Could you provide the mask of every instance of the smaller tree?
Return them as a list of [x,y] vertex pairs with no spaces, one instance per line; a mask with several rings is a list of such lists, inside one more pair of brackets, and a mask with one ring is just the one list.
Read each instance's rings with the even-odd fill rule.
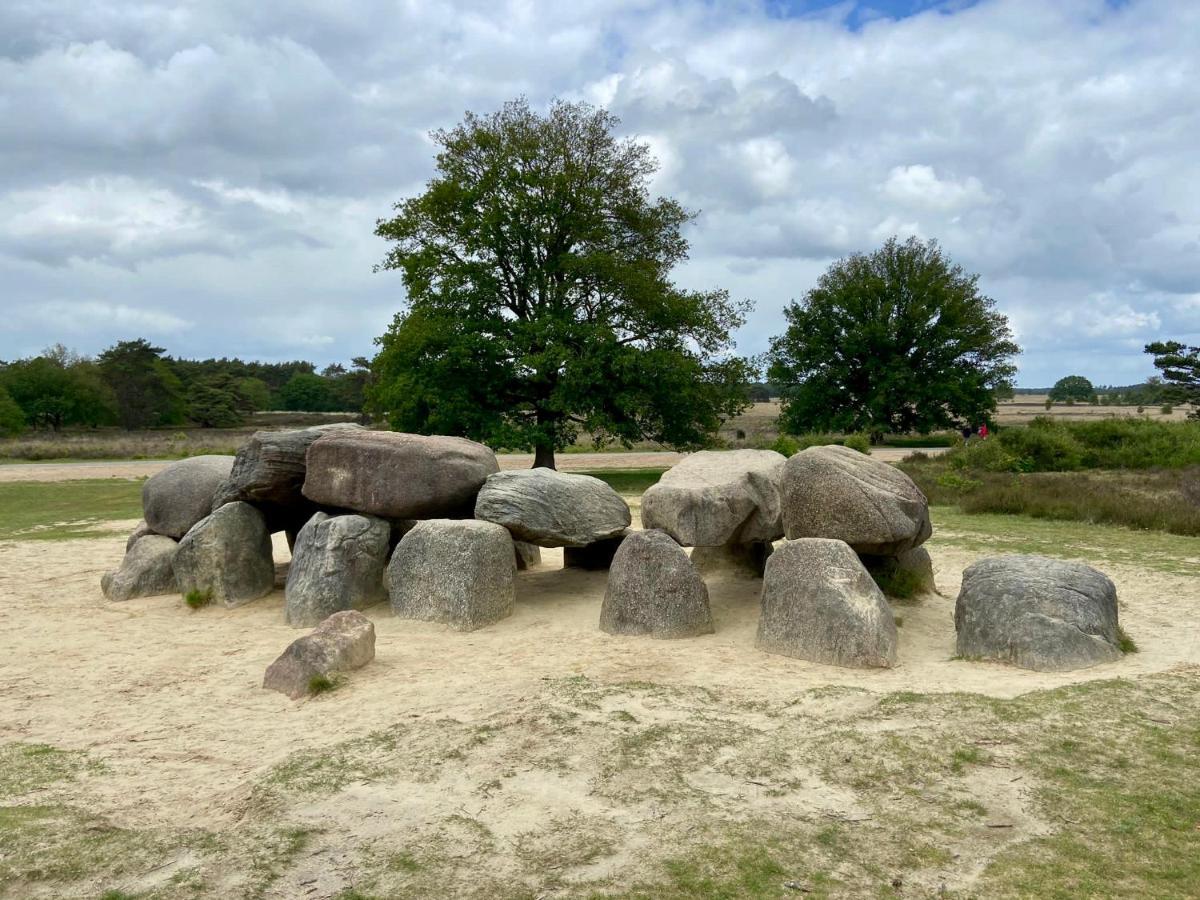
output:
[[269,386],[261,379],[254,377],[244,377],[237,380],[236,387],[237,392],[249,406],[249,412],[255,412],[267,410],[271,407],[271,395]]
[[1058,380],[1052,388],[1049,394],[1049,399],[1056,402],[1091,402],[1096,396],[1096,392],[1091,382],[1086,377],[1078,375],[1070,375]]
[[185,405],[181,383],[162,356],[164,348],[154,346],[142,338],[131,341],[122,341],[102,353],[97,360],[101,374],[116,396],[119,423],[128,430],[182,422]]
[[6,389],[0,386],[0,437],[10,437],[20,434],[26,427],[25,415],[20,407],[13,399]]
[[111,391],[100,377],[95,364],[57,345],[39,356],[10,363],[0,373],[0,383],[20,408],[27,424],[35,428],[48,428],[56,431],[72,425],[94,426],[112,423],[115,417],[115,402]]
[[279,398],[282,406],[285,410],[298,411],[331,411],[335,405],[329,381],[319,375],[312,373],[297,373],[280,389]]
[[1154,366],[1162,372],[1161,379],[1165,386],[1164,395],[1175,402],[1190,404],[1193,408],[1188,418],[1200,418],[1200,346],[1188,346],[1176,341],[1154,342],[1145,346],[1145,352],[1154,355]]

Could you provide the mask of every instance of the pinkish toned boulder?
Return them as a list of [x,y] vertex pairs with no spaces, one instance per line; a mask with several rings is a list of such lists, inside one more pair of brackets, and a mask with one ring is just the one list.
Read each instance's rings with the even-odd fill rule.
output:
[[321,622],[313,632],[292,642],[283,653],[266,671],[263,688],[282,692],[294,700],[310,694],[313,679],[360,668],[375,658],[375,629],[370,619],[356,611],[348,610],[335,613]]
[[444,517],[471,517],[476,497],[488,476],[500,470],[494,453],[484,445],[458,437],[428,436],[387,432],[341,430],[326,434],[308,446],[303,495],[317,504],[390,519],[424,519]]

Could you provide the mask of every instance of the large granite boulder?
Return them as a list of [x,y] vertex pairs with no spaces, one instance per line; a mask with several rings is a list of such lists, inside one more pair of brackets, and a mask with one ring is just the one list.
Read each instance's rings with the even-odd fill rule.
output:
[[314,679],[360,668],[375,658],[375,632],[373,624],[367,617],[356,611],[340,611],[323,620],[313,632],[294,641],[271,665],[265,673],[263,688],[282,692],[292,699],[298,699],[312,692]]
[[392,611],[401,618],[441,622],[461,631],[472,631],[511,615],[515,600],[515,552],[511,535],[500,525],[474,520],[435,519],[420,522],[405,535],[397,546],[387,567],[387,585]]
[[303,495],[316,503],[390,519],[416,519],[471,515],[476,497],[488,476],[500,470],[494,453],[486,446],[462,438],[367,431],[340,431],[324,435],[309,445]]
[[228,607],[237,607],[270,593],[274,586],[275,572],[272,556],[271,538],[262,515],[251,504],[236,502],[221,507],[196,524],[181,540],[174,562],[174,569],[179,591],[185,595],[195,592],[207,597],[208,601]]
[[783,521],[788,539],[819,537],[843,540],[859,553],[875,555],[897,555],[923,543],[932,533],[926,498],[908,476],[893,466],[846,447],[831,445],[809,448],[789,458],[784,466],[782,479]]
[[340,431],[363,431],[362,426],[350,423],[334,423],[310,428],[279,431],[258,431],[238,449],[228,477],[219,487],[213,498],[212,509],[237,501],[250,502],[263,512],[272,531],[297,530],[318,510],[316,504],[304,497],[302,492],[306,471],[306,457],[309,446],[323,435]]
[[712,633],[713,627],[707,588],[685,551],[666,533],[657,529],[631,533],[621,544],[612,561],[600,617],[600,630],[616,635],[648,635],[658,638],[680,638]]
[[121,601],[142,597],[173,593],[178,589],[172,565],[179,545],[173,538],[147,533],[130,546],[119,568],[104,575],[101,581],[102,592],[108,600]]
[[296,539],[285,588],[285,619],[290,626],[311,627],[337,612],[349,609],[360,609],[386,600],[384,573],[390,546],[390,524],[377,518],[354,515],[331,516],[318,511],[301,530]]
[[229,474],[234,461],[232,456],[207,455],[191,457],[171,464],[149,478],[143,485],[142,498],[145,523],[153,533],[180,539],[198,522],[211,512],[214,495]]
[[783,535],[779,489],[782,468],[786,460],[780,453],[764,450],[733,450],[729,451],[701,451],[692,454],[666,472],[659,481],[643,494],[641,512],[643,527],[663,530],[683,546],[707,546],[772,541]]
[[767,560],[761,599],[761,612],[756,645],[767,652],[838,666],[857,667],[890,667],[896,664],[897,633],[893,615],[884,597],[852,549],[842,540],[813,538],[784,542]]
[[979,561],[965,569],[955,611],[958,654],[964,658],[996,660],[1039,671],[1068,671],[1121,659],[1116,589],[1110,578],[1086,564],[1029,555],[1016,555]]
[[547,468],[499,472],[489,476],[476,498],[474,518],[502,525],[518,540],[546,547],[582,547],[619,534],[632,523],[629,506],[615,490],[604,481],[590,476],[564,473]]

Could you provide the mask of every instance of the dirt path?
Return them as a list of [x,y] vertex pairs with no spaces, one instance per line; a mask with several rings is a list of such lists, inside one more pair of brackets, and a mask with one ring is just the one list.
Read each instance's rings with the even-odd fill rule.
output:
[[[0,483],[13,482],[62,481],[97,479],[124,479],[148,477],[165,468],[173,460],[128,460],[124,461],[85,461],[61,463],[16,463],[0,465]],[[557,459],[557,468],[563,472],[617,469],[668,468],[679,462],[686,454],[671,452],[562,453]],[[517,469],[531,467],[533,454],[498,454],[501,469]],[[886,462],[896,462],[913,452],[909,449],[881,448],[873,451],[871,456]],[[929,448],[922,451],[931,455],[945,452],[945,448]]]

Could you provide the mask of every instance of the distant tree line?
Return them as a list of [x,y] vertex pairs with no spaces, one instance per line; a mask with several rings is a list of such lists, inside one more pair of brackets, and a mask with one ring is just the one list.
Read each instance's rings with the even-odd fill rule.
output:
[[356,357],[348,367],[335,363],[318,372],[310,361],[267,363],[227,358],[198,360],[174,358],[142,338],[119,342],[92,359],[56,344],[38,356],[0,363],[0,435],[14,435],[28,428],[57,431],[65,428],[119,426],[130,430],[191,424],[203,427],[233,427],[243,423],[254,412],[273,409],[317,412],[332,411],[361,412],[369,376],[369,360]]

